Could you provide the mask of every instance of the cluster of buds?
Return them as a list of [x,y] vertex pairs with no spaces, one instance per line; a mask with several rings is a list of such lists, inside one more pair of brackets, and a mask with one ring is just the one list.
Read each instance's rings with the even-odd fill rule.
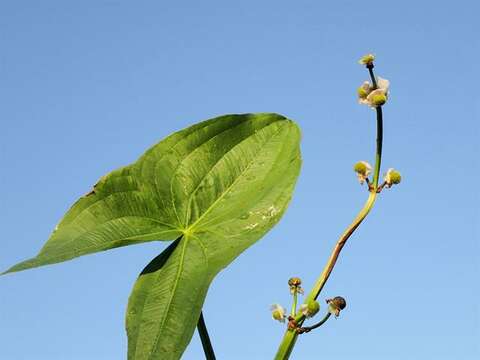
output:
[[[302,327],[303,320],[314,317],[320,310],[320,305],[315,299],[311,299],[300,305],[299,310],[302,316],[297,316],[297,294],[304,294],[301,279],[297,277],[291,277],[288,282],[290,292],[293,297],[292,313],[288,316],[285,308],[278,304],[271,305],[272,318],[283,323],[288,319],[288,329],[296,331],[299,334],[303,334],[319,327],[325,323],[331,315],[338,317],[341,311],[346,308],[346,300],[340,296],[325,300],[328,306],[328,311],[324,318],[312,326]],[[375,56],[372,54],[367,54],[360,59],[359,63],[366,66],[369,71],[372,83],[365,81],[357,90],[359,103],[368,105],[373,108],[378,108],[384,105],[388,99],[390,82],[384,78],[376,77],[373,72]],[[384,176],[384,182],[378,186],[378,177],[379,173],[378,162],[374,177],[374,184],[370,181],[369,176],[372,172],[372,166],[366,161],[360,161],[355,163],[353,169],[356,174],[360,184],[367,183],[369,191],[379,193],[384,187],[388,188],[400,183],[402,179],[401,174],[396,170],[390,167]],[[377,109],[377,114],[381,120],[381,109]]]
[[368,105],[373,108],[384,105],[388,98],[388,94],[390,82],[384,78],[378,77],[376,80],[376,87],[366,80],[357,90],[358,98],[360,104]]
[[[382,77],[377,77],[372,85],[368,80],[364,82],[357,90],[358,99],[360,104],[364,104],[374,108],[384,105],[387,102],[390,82]],[[374,67],[373,63],[376,57],[372,54],[367,54],[360,59],[359,63],[366,66],[370,71]]]
[[271,311],[272,319],[284,323],[288,320],[287,326],[290,331],[294,331],[299,334],[307,333],[323,325],[328,320],[331,315],[338,317],[340,313],[346,306],[346,302],[343,297],[337,296],[331,299],[327,299],[326,302],[328,305],[328,310],[325,316],[318,322],[310,326],[302,326],[304,320],[311,318],[318,314],[320,307],[319,302],[314,299],[310,299],[299,306],[299,311],[304,318],[297,318],[297,295],[300,291],[303,295],[303,290],[301,287],[301,279],[294,277],[289,279],[288,283],[293,299],[292,311],[290,315],[287,315],[286,309],[282,306],[278,304],[274,304],[270,307]]
[[[296,298],[297,294],[303,294],[304,292],[301,286],[302,282],[300,278],[296,277],[293,277],[288,280],[288,284],[290,292],[294,297],[294,304],[292,308],[292,313],[287,317],[287,310],[282,306],[278,304],[274,304],[270,307],[272,319],[284,323],[288,318],[289,322],[289,328],[297,328],[297,324],[295,320],[296,310]],[[310,299],[307,302],[300,305],[299,310],[305,318],[311,318],[315,316],[319,312],[320,308],[319,302],[314,299]],[[336,301],[332,303],[332,299],[326,300],[329,305],[330,312],[333,307],[338,302],[336,299],[344,299],[339,297],[335,297]],[[338,303],[338,307],[342,309],[346,306]]]
[[[296,277],[293,277],[288,280],[288,283],[290,294],[294,296],[294,307],[293,311],[291,315],[295,315],[296,307],[296,301],[298,293],[304,295],[304,291],[301,286],[302,282],[300,278]],[[270,308],[273,319],[277,321],[284,322],[287,317],[285,308],[278,304],[273,304]],[[306,312],[312,317],[318,310],[315,313],[315,305],[310,303],[307,307]]]
[[[354,164],[353,168],[361,185],[366,181],[368,185],[371,190],[371,184],[368,176],[372,173],[372,166],[368,162],[364,161],[360,161]],[[400,172],[390,167],[386,173],[383,178],[384,182],[379,188],[379,192],[384,187],[389,188],[400,183],[402,178]]]

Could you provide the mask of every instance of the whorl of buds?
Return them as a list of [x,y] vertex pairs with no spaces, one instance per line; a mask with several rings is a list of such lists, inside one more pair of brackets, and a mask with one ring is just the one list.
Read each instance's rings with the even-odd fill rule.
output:
[[357,90],[358,100],[360,104],[364,104],[369,106],[373,108],[384,105],[387,102],[389,91],[390,82],[386,79],[377,76],[376,81],[376,88],[366,80]]

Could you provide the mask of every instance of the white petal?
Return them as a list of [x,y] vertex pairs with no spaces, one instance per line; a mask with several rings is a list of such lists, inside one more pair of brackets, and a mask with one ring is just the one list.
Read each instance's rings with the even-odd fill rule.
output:
[[390,83],[389,80],[379,77],[377,77],[377,85],[378,89],[380,89],[384,90],[385,93],[387,93],[389,88]]
[[391,182],[390,177],[391,172],[395,169],[391,168],[389,168],[387,171],[387,172],[384,177],[384,181],[388,184],[392,183]]
[[369,102],[369,100],[368,102],[366,98],[364,99],[359,98],[359,100],[358,100],[360,104],[367,105],[371,104]]
[[372,170],[372,166],[366,161],[361,161],[362,164],[364,164],[367,170],[366,171],[367,173],[371,171]]

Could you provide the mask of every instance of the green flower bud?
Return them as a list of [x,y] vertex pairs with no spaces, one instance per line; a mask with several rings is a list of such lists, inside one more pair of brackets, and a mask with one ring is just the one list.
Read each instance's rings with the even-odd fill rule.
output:
[[357,90],[358,97],[361,99],[366,99],[366,97],[367,97],[369,93],[365,88],[364,86],[360,86]]
[[363,184],[368,177],[368,176],[371,172],[372,168],[370,164],[368,162],[364,161],[360,161],[355,164],[353,168],[357,175],[360,184]]
[[375,61],[375,56],[372,54],[366,54],[368,55],[364,55],[359,61],[360,64],[365,65],[369,65],[373,64],[374,59]]
[[399,184],[401,181],[401,174],[397,171],[392,171],[390,175],[390,180],[392,184]]
[[371,167],[367,162],[363,161],[358,161],[354,166],[354,171],[357,173],[365,176],[369,174],[371,170]]
[[305,316],[308,318],[310,318],[316,315],[318,312],[320,308],[320,304],[315,300],[310,300],[307,304],[303,304],[300,306],[300,310],[303,314]]
[[400,173],[396,170],[392,168],[389,168],[384,178],[385,184],[386,182],[387,187],[392,187],[390,186],[398,184],[400,183],[402,178]]
[[371,105],[375,107],[384,105],[386,103],[387,99],[386,95],[383,93],[377,93],[372,95],[370,101]]
[[286,315],[286,311],[283,307],[278,304],[273,304],[270,309],[271,309],[273,319],[281,322],[285,322]]

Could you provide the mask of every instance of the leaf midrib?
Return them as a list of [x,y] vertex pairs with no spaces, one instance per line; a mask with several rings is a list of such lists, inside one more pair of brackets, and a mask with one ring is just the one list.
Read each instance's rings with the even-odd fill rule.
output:
[[[185,224],[187,224],[190,219],[191,213],[191,203],[195,195],[201,186],[203,182],[212,172],[219,164],[225,157],[225,156],[233,151],[238,147],[242,145],[246,141],[247,141],[258,132],[263,131],[269,127],[277,123],[279,121],[275,121],[260,128],[235,144],[224,153],[222,155],[211,167],[201,179],[193,191],[189,195],[187,203],[187,208],[185,218]],[[209,142],[216,137],[217,136],[210,138]],[[267,140],[262,146],[269,141]],[[220,133],[216,135],[221,135]],[[249,162],[248,168],[250,166]],[[243,124],[247,122],[242,123]]]
[[[179,170],[184,162],[188,159],[200,148],[214,139],[220,136],[226,132],[230,131],[250,121],[251,120],[244,120],[237,123],[233,126],[222,129],[221,131],[210,137],[197,146],[182,158],[179,162],[172,175],[170,178],[170,192],[172,207],[179,224],[185,227],[188,220],[187,216],[184,222],[182,222],[178,213],[176,206],[175,199],[173,191],[173,182]],[[211,124],[201,129],[203,130],[214,124]],[[178,145],[176,144],[171,150],[176,151],[175,147]],[[185,139],[195,133],[190,133]],[[220,159],[225,155],[224,153]]]
[[[176,290],[178,286],[180,276],[183,270],[184,263],[185,253],[189,240],[190,239],[186,236],[181,239],[186,242],[183,244],[180,261],[177,271],[172,292],[166,308],[167,309],[161,321],[158,332],[152,345],[151,351],[148,356],[149,358],[155,351],[163,328],[170,312],[171,308],[171,304],[176,294]],[[151,296],[152,292],[148,295]],[[159,272],[159,276],[162,274]]]
[[[252,158],[251,160],[245,168],[237,177],[230,186],[228,186],[225,190],[207,209],[194,223],[187,228],[185,232],[190,233],[194,233],[195,227],[209,212],[213,210],[218,202],[223,199],[223,198],[230,190],[239,180],[244,174],[252,165],[258,156],[262,151],[265,145],[271,141],[283,130],[283,126],[279,126],[278,130],[274,133],[260,146],[258,150]],[[247,140],[248,138],[240,142],[235,147],[230,150],[231,151],[237,146],[241,145],[243,141]],[[273,123],[262,129],[268,128],[267,127],[272,125]],[[203,225],[210,224],[207,223]],[[211,170],[213,170],[214,166]]]

